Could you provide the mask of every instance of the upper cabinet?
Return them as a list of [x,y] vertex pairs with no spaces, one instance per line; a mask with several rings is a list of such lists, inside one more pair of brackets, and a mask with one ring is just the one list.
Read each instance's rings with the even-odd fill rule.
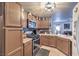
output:
[[49,18],[45,17],[41,18],[39,18],[37,22],[38,24],[38,28],[43,29],[43,28],[48,29],[49,27]]
[[21,27],[21,21],[22,23],[21,18],[21,5],[17,3],[5,3],[5,26],[16,26]]
[[36,16],[29,12],[28,14],[27,12],[27,15],[28,21],[33,20],[36,22],[36,28],[39,29],[49,29],[49,17],[40,17]]

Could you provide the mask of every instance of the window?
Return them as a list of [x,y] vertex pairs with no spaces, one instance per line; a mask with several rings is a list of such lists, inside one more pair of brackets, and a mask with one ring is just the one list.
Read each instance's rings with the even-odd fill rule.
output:
[[64,24],[64,29],[70,29],[70,24]]

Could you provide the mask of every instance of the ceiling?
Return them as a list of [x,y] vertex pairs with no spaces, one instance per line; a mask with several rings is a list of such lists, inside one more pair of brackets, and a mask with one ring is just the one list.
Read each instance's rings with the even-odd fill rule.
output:
[[[59,2],[56,3],[56,7],[53,11],[49,11],[45,10],[44,6],[45,8],[45,3],[47,2],[20,2],[20,3],[23,7],[25,12],[31,12],[35,15],[42,17],[43,16],[48,17],[53,15],[55,19],[56,16],[60,16],[61,15],[63,17],[67,15],[71,16],[70,15],[72,14],[70,13],[76,4],[76,2],[61,2],[57,3]],[[68,13],[69,13],[70,14],[68,14]]]

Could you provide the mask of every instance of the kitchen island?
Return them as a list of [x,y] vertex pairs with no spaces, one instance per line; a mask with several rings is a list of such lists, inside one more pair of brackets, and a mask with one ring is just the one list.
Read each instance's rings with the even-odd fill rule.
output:
[[71,42],[72,38],[71,36],[60,35],[50,34],[40,34],[40,45],[42,46],[43,45],[52,47],[56,48],[62,52],[67,55],[72,55],[72,40]]

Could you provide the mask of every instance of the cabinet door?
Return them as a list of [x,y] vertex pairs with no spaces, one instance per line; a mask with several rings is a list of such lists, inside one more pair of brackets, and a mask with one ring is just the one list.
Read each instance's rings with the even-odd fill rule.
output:
[[17,3],[11,2],[13,3],[10,2],[11,3],[6,2],[8,3],[5,3],[5,26],[19,26],[20,28],[21,24],[21,6]]
[[46,18],[43,19],[45,20],[41,20],[41,19],[37,21],[37,28],[49,28],[49,20]]
[[70,53],[70,42],[69,44],[70,41],[68,39],[62,38],[59,37],[57,41],[57,48],[67,55],[70,55],[71,51]]
[[32,41],[30,41],[26,43],[24,45],[24,56],[32,56]]
[[7,55],[8,56],[23,56],[23,47],[21,47],[17,48],[16,50],[14,50]]
[[21,46],[22,46],[22,34],[20,30],[20,28],[6,28],[5,31],[5,51],[6,55],[14,50],[15,50]]
[[62,51],[62,47],[63,43],[62,45],[63,40],[59,37],[57,37],[57,48]]
[[56,47],[56,37],[54,36],[49,36],[48,38],[49,42],[49,46],[54,47]]
[[40,36],[40,44],[43,45],[48,45],[48,41],[47,36]]
[[69,41],[70,40],[64,39],[62,43],[62,50],[65,54],[69,55],[69,54],[70,48],[69,50],[70,46]]

